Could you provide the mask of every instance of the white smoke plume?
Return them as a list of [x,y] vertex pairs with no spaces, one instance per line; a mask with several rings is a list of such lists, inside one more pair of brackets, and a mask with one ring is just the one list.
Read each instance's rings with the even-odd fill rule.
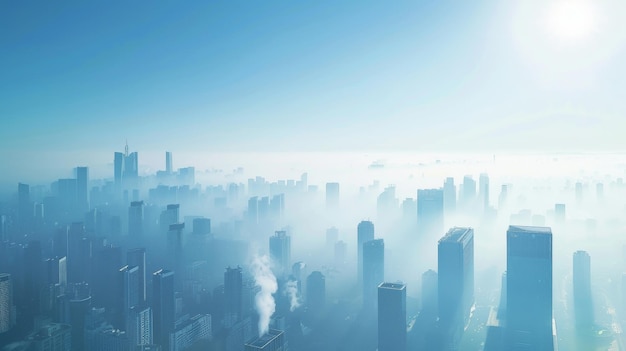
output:
[[290,311],[292,312],[301,305],[300,304],[300,303],[298,295],[298,286],[297,281],[293,280],[288,280],[283,290],[284,294],[289,297],[290,301]]
[[278,290],[276,278],[270,268],[270,258],[266,255],[263,256],[254,256],[251,266],[251,271],[254,277],[255,283],[256,286],[260,287],[260,291],[255,295],[255,307],[259,315],[258,329],[259,333],[259,337],[265,334],[269,331],[269,325],[271,317],[275,311],[275,301],[273,295]]

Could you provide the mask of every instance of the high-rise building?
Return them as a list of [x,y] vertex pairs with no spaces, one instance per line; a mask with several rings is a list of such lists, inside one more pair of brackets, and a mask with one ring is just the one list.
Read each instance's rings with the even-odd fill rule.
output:
[[71,350],[71,334],[72,326],[65,324],[60,324],[54,323],[45,325],[38,329],[27,337],[27,339],[30,344],[29,350],[45,351],[66,351]]
[[358,259],[357,263],[358,267],[358,277],[357,275],[359,285],[362,285],[363,279],[363,244],[368,241],[373,240],[375,236],[374,224],[370,221],[361,221],[357,227],[357,253]]
[[544,227],[510,226],[507,232],[507,296],[506,335],[507,349],[512,350],[524,349],[541,351],[554,349],[552,307],[552,233],[550,228]]
[[444,204],[443,189],[421,189],[417,191],[417,231],[419,236],[426,237],[431,237],[440,235],[444,230]]
[[175,305],[174,282],[174,272],[166,270],[159,270],[153,274],[153,318],[154,342],[160,345],[165,350],[169,350],[169,334],[175,330]]
[[122,181],[123,177],[124,165],[124,154],[120,152],[114,152],[114,183],[117,193],[120,194],[123,188]]
[[456,186],[454,182],[454,178],[448,176],[444,183],[443,189],[444,195],[443,193],[444,199],[444,208],[445,214],[450,214],[454,213],[456,209],[457,191]]
[[40,298],[43,285],[45,281],[44,266],[41,243],[38,241],[31,241],[24,249],[24,265],[23,288],[21,294],[24,305],[23,307],[26,317],[31,323],[33,317],[37,314],[41,313],[41,298]]
[[128,250],[126,258],[128,266],[138,266],[138,278],[137,285],[138,283],[139,300],[139,304],[142,305],[146,302],[146,252],[145,248],[137,248]]
[[117,292],[119,288],[119,271],[123,264],[122,248],[118,246],[109,245],[102,247],[94,252],[93,259],[93,277],[91,285],[92,287],[93,304],[103,307],[107,310],[115,310],[118,306],[119,296]]
[[194,218],[192,222],[192,231],[194,235],[210,235],[211,233],[211,220],[208,218]]
[[481,208],[485,210],[489,208],[489,178],[487,174],[486,173],[482,173],[479,177],[479,198],[480,202],[479,205]]
[[89,209],[89,176],[88,167],[76,167],[75,170],[76,177],[77,193],[78,209],[83,212],[87,212]]
[[378,351],[406,351],[407,347],[406,299],[406,285],[402,283],[381,283],[378,287]]
[[286,231],[276,231],[274,236],[270,237],[269,241],[270,255],[271,259],[278,265],[278,270],[281,274],[288,271],[290,269],[291,251],[291,245],[290,236],[287,235]]
[[180,204],[168,204],[165,210],[161,214],[159,219],[159,223],[161,228],[164,232],[169,230],[169,225],[176,224],[180,222],[180,214],[179,216],[180,208]]
[[284,332],[279,330],[274,329],[270,329],[267,333],[261,336],[254,338],[248,342],[244,346],[244,351],[288,351],[288,344],[286,336]]
[[8,331],[13,327],[15,319],[15,309],[13,305],[13,289],[12,284],[11,275],[7,273],[0,273],[0,334],[4,333]]
[[172,153],[168,151],[166,151],[166,168],[165,170],[167,174],[172,174],[173,172],[173,160]]
[[465,209],[469,209],[474,205],[476,197],[476,182],[471,175],[466,175],[463,180],[462,189],[463,187],[462,198],[462,203]]
[[324,308],[326,301],[326,295],[325,276],[319,271],[313,271],[307,278],[306,290],[307,304],[309,309],[315,313],[319,313]]
[[441,329],[444,334],[444,343],[447,349],[453,350],[457,349],[465,326],[469,320],[471,308],[474,302],[474,231],[470,228],[452,228],[439,240],[438,247],[438,311]]
[[577,326],[590,326],[593,321],[593,312],[591,290],[591,276],[590,255],[585,251],[576,251],[573,255],[573,288],[574,306],[576,322]]
[[32,206],[30,195],[30,186],[26,184],[20,183],[18,185],[18,226],[20,231],[22,232],[21,235],[30,230],[30,226],[32,223],[32,218],[34,214],[34,210]]
[[242,312],[243,302],[243,276],[241,267],[231,268],[227,266],[224,276],[224,297],[225,301],[224,308],[225,315],[224,319],[227,326],[230,327],[240,320],[243,316]]
[[143,236],[144,214],[144,201],[133,201],[130,205],[128,212],[128,236],[135,238],[140,238]]
[[126,329],[130,339],[134,345],[149,345],[153,344],[153,319],[152,310],[149,306],[132,307],[129,312],[128,321],[126,324]]
[[428,270],[422,274],[421,301],[421,310],[420,314],[427,320],[432,322],[436,320],[438,315],[438,274],[433,270]]
[[329,209],[335,209],[339,206],[340,192],[340,184],[335,182],[329,182],[331,183],[326,183],[326,207]]
[[119,281],[118,286],[120,287],[121,293],[119,300],[121,303],[121,311],[120,315],[123,317],[122,326],[119,328],[126,329],[124,324],[131,309],[140,305],[139,278],[139,270],[138,266],[132,266],[126,265],[119,270]]
[[555,204],[554,209],[555,222],[559,223],[560,224],[564,223],[566,218],[566,205],[564,204]]
[[377,301],[377,289],[380,283],[384,282],[384,239],[375,239],[365,242],[363,245],[363,299],[364,307],[369,308],[375,308]]

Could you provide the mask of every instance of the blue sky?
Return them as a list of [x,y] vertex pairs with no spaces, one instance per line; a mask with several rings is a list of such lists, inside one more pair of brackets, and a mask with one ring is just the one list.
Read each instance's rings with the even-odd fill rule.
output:
[[0,1],[0,156],[21,167],[27,158],[44,150],[49,156],[80,152],[106,154],[107,158],[128,139],[133,149],[182,152],[213,151],[334,151],[488,151],[538,149],[563,151],[600,150],[623,150],[625,85],[623,17],[624,7],[619,1],[596,1],[596,26],[590,38],[566,44],[538,25],[550,1],[505,2],[481,1],[204,1],[193,2],[101,1],[84,2]]

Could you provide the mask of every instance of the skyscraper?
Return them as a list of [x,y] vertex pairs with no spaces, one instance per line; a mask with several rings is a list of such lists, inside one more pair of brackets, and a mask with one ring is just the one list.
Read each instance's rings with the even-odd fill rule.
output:
[[438,274],[433,270],[428,270],[422,274],[422,283],[421,294],[422,298],[421,303],[421,310],[420,315],[422,315],[426,320],[431,322],[436,320],[438,315]]
[[15,312],[13,306],[13,291],[12,286],[11,275],[6,273],[0,273],[0,334],[4,333],[8,331],[12,328],[15,317]]
[[378,351],[406,351],[407,347],[406,301],[406,285],[402,283],[381,283],[378,287]]
[[142,305],[146,302],[146,252],[145,248],[135,248],[127,251],[127,264],[132,267],[133,266],[138,266],[138,278],[139,278],[137,282],[138,286],[139,298],[139,304]]
[[466,210],[472,208],[470,207],[474,205],[476,197],[476,183],[471,175],[465,175],[463,181],[463,186],[462,199],[463,205]]
[[417,229],[418,235],[428,237],[437,236],[444,231],[444,206],[443,189],[421,189],[417,191]]
[[487,174],[486,173],[482,173],[479,177],[479,198],[480,202],[479,206],[483,209],[485,210],[489,208],[489,178]]
[[541,351],[554,349],[553,341],[552,300],[552,233],[550,228],[544,227],[510,226],[507,232],[507,293],[506,340],[509,350],[516,350],[520,349]]
[[326,205],[327,209],[334,209],[338,207],[339,206],[340,192],[340,184],[335,182],[330,182],[332,183],[326,183]]
[[166,168],[165,170],[167,174],[172,174],[173,172],[173,162],[172,153],[168,151],[166,151]]
[[30,194],[30,186],[26,184],[20,183],[18,185],[18,219],[19,227],[20,231],[22,231],[21,235],[25,234],[30,228],[31,223],[34,212],[31,201]]
[[357,270],[359,275],[357,276],[359,285],[362,285],[363,277],[363,244],[368,241],[374,240],[375,235],[374,224],[370,221],[361,221],[357,227],[357,244],[358,260],[357,262],[358,266]]
[[444,334],[444,345],[451,350],[457,349],[464,327],[469,320],[470,310],[474,301],[474,233],[472,228],[452,228],[439,240],[438,247],[438,311],[441,329]]
[[384,239],[374,239],[364,243],[363,248],[363,299],[364,307],[369,308],[375,308],[377,301],[377,291],[378,285],[384,281]]
[[129,266],[127,265],[119,269],[119,279],[117,285],[119,288],[118,302],[120,302],[116,309],[117,311],[117,327],[125,331],[128,327],[127,322],[130,316],[131,309],[138,307],[140,302],[139,281],[139,270],[137,266]]
[[78,209],[83,212],[87,212],[89,209],[89,176],[88,167],[76,167],[75,170],[76,175],[77,193],[77,197]]
[[158,344],[165,350],[169,350],[169,334],[174,331],[175,325],[175,305],[174,282],[174,272],[166,270],[159,270],[153,274],[153,319],[154,341]]
[[324,308],[326,300],[326,295],[325,276],[319,271],[313,271],[307,278],[306,291],[307,303],[309,310],[313,311],[314,313],[318,313]]
[[120,152],[114,152],[114,183],[117,194],[121,194],[123,187],[122,183],[124,166],[124,154]]
[[291,267],[290,263],[291,255],[291,247],[290,236],[287,235],[286,231],[276,231],[274,236],[270,237],[269,241],[270,255],[271,259],[278,265],[279,274],[284,274],[282,273],[288,272]]
[[141,238],[143,235],[144,211],[144,201],[133,201],[130,205],[128,212],[128,236],[135,238]]
[[445,180],[443,189],[444,195],[444,206],[445,214],[453,214],[456,209],[457,192],[456,187],[454,183],[454,178],[449,177]]
[[224,276],[224,296],[225,300],[224,309],[225,315],[224,319],[227,326],[231,326],[240,320],[243,316],[242,312],[243,302],[243,280],[242,269],[239,267],[233,268],[227,267]]
[[588,253],[584,251],[576,251],[573,255],[573,290],[574,304],[576,323],[579,326],[590,326],[593,321],[593,312],[591,292],[591,274],[590,257]]

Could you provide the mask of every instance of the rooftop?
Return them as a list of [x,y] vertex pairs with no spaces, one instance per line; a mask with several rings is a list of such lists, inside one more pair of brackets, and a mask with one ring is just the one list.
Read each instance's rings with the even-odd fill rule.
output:
[[278,330],[274,329],[270,329],[267,333],[257,338],[252,340],[245,344],[255,348],[262,349],[267,345],[277,338],[282,334],[283,334],[283,331]]
[[471,228],[459,227],[455,227],[451,229],[444,235],[444,237],[440,239],[440,242],[444,241],[447,242],[461,242],[467,239],[472,232],[473,234],[473,229]]
[[406,285],[403,283],[399,282],[395,283],[384,282],[379,285],[379,288],[389,289],[396,290],[402,290],[406,289]]
[[513,225],[509,226],[509,231],[521,233],[543,234],[552,234],[551,228],[550,227],[528,226],[524,226]]

